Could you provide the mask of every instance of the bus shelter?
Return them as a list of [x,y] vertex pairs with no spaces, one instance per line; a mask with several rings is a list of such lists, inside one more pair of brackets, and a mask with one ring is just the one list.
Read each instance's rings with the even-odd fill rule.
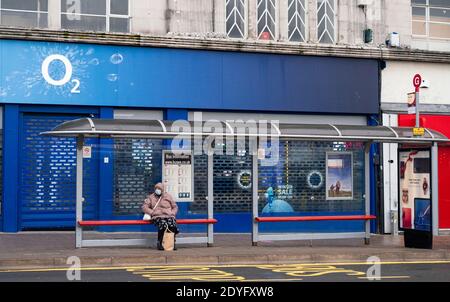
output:
[[[60,124],[50,131],[41,134],[59,137],[75,137],[77,142],[76,169],[76,247],[99,246],[138,245],[148,244],[148,240],[140,239],[109,239],[87,240],[83,239],[83,227],[88,226],[117,225],[129,225],[145,223],[141,221],[83,221],[83,148],[85,139],[93,137],[102,138],[145,138],[194,140],[199,139],[207,141],[208,170],[207,215],[206,219],[187,219],[179,223],[194,224],[198,223],[207,224],[207,233],[205,237],[194,237],[180,238],[179,243],[202,243],[213,244],[213,226],[215,222],[214,215],[213,160],[214,150],[219,140],[244,138],[254,147],[251,153],[252,159],[252,172],[245,176],[251,182],[252,200],[252,242],[254,246],[261,241],[283,240],[361,238],[368,244],[370,237],[370,220],[376,218],[370,214],[370,148],[373,143],[396,143],[431,148],[431,187],[433,216],[438,217],[438,184],[437,156],[438,144],[448,142],[447,136],[430,129],[425,129],[421,136],[414,135],[414,129],[406,127],[337,125],[325,124],[318,125],[310,124],[279,124],[271,121],[264,125],[258,124],[251,130],[240,131],[235,124],[231,124],[227,121],[190,122],[186,121],[136,120],[82,118]],[[260,162],[267,159],[266,147],[281,141],[328,142],[355,142],[361,145],[363,150],[363,166],[364,192],[362,196],[364,204],[364,215],[305,216],[281,215],[274,213],[265,214],[261,204],[261,194],[265,193],[266,198],[270,199],[271,190],[262,192],[258,187]],[[284,222],[319,221],[340,220],[360,220],[364,222],[364,231],[352,232],[330,232],[308,233],[303,232],[275,233],[260,233],[261,224]],[[346,197],[339,183],[333,183],[330,188],[326,187],[327,195],[335,199]],[[346,158],[334,158],[327,153],[327,162],[334,163],[344,162]],[[433,219],[432,234],[437,234],[438,227],[437,219]]]

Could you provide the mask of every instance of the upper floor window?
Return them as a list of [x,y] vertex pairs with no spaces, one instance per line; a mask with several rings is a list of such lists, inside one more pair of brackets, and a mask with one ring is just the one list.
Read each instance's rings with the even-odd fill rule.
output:
[[61,0],[61,28],[68,29],[107,32],[130,32],[130,26],[129,7],[128,0]]
[[257,33],[258,39],[267,40],[274,40],[278,37],[276,35],[277,33],[277,0],[257,0]]
[[226,32],[228,37],[233,38],[246,38],[246,26],[247,14],[246,16],[247,8],[247,0],[226,0]]
[[20,27],[29,27],[46,28],[48,24],[48,0],[0,0],[0,24],[2,25]]
[[319,43],[335,43],[336,26],[335,21],[336,23],[336,5],[335,0],[317,0],[317,34]]
[[450,0],[412,0],[412,35],[434,38],[450,39]]
[[288,0],[288,40],[298,42],[306,42],[306,24],[307,0]]

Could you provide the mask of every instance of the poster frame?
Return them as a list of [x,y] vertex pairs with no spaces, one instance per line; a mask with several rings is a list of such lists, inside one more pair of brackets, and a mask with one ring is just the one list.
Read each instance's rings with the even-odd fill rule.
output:
[[[325,192],[326,200],[353,200],[354,198],[354,169],[353,156],[353,152],[349,151],[327,151],[326,153],[325,166]],[[347,197],[330,197],[328,192],[329,188],[328,184],[328,161],[329,155],[333,155],[331,154],[346,154],[350,155],[351,167],[351,196]]]
[[[430,178],[429,182],[430,208],[430,221],[431,227],[433,224],[433,217],[432,212],[433,214],[432,189],[433,191],[432,185],[433,181],[432,176],[432,155],[431,148],[417,147],[419,148],[411,147],[403,147],[399,146],[397,150],[397,165],[398,179],[397,183],[398,199],[398,204],[397,209],[398,217],[397,221],[398,225],[398,230],[405,232],[430,233],[431,235],[432,230],[432,226],[429,231],[423,230],[417,230],[413,228],[407,228],[401,227],[402,213],[401,198],[401,194],[400,163],[401,165],[400,157],[400,153],[410,151],[408,152],[415,151],[424,151],[428,152],[429,156],[429,168],[430,174],[429,172]],[[414,225],[414,221],[412,221],[412,225]]]
[[174,200],[177,202],[188,202],[190,203],[195,202],[195,198],[194,187],[195,189],[194,182],[194,178],[195,174],[194,167],[194,155],[192,151],[192,150],[173,151],[171,150],[163,150],[162,157],[162,178],[161,180],[164,185],[165,179],[164,180],[165,166],[165,153],[181,153],[181,154],[185,153],[189,153],[191,157],[191,191],[192,195],[190,199],[188,200],[179,200],[178,196],[173,196]]

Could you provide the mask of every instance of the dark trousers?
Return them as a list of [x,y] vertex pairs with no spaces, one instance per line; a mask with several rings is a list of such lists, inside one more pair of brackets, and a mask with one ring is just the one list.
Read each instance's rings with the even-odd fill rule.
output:
[[[162,242],[165,230],[158,230],[158,243],[161,244],[162,244]],[[175,234],[174,238],[174,240],[176,236]]]
[[158,243],[161,244],[162,244],[162,242],[165,230],[158,230]]

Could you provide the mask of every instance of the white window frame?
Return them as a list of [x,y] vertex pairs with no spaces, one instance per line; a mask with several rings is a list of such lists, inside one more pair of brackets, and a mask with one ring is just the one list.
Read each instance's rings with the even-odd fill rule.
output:
[[[309,36],[309,29],[308,31],[309,25],[309,2],[308,0],[304,0],[305,17],[304,22],[305,29],[304,36],[304,41],[291,41],[291,39],[292,33],[290,36],[289,29],[290,21],[291,21],[289,17],[289,0],[287,3],[287,26],[286,30],[287,34],[287,39],[289,42],[296,43],[304,43],[308,42]],[[295,0],[293,1],[297,1],[299,0]]]
[[[1,0],[0,1],[0,25],[1,23],[1,13],[2,11],[15,12],[34,13],[36,14],[37,22],[38,25],[37,28],[48,28],[48,22],[49,12],[48,7],[49,9],[48,1],[47,4],[47,11],[37,10],[36,11],[32,10],[11,9],[3,9],[1,5]],[[39,19],[39,14],[45,14],[47,17],[47,27],[39,27],[39,22],[38,17]]]
[[76,15],[80,16],[101,17],[105,17],[106,23],[105,28],[105,32],[110,32],[110,18],[113,18],[128,19],[129,22],[128,27],[129,30],[128,33],[132,33],[131,22],[131,17],[130,13],[132,8],[131,5],[132,0],[127,0],[128,2],[128,15],[111,14],[111,0],[105,0],[106,2],[106,14],[104,15],[95,14],[79,13],[64,13],[61,8],[60,14],[60,18],[65,15]]
[[[411,15],[411,33],[413,38],[424,38],[428,40],[434,40],[449,41],[450,37],[447,38],[437,37],[430,36],[430,31],[429,27],[430,23],[437,24],[445,24],[450,27],[450,22],[448,22],[430,21],[430,8],[443,9],[448,9],[450,12],[450,8],[435,6],[430,7],[430,5],[429,0],[426,0],[426,4],[425,5],[421,4],[415,4],[411,2],[411,12],[412,14],[412,9],[413,7],[420,8],[424,8],[425,10],[425,20],[420,20],[414,19],[414,15]],[[415,22],[425,22],[425,35],[415,34],[413,32],[413,23]]]
[[338,1],[336,0],[324,0],[324,3],[327,2],[332,2],[333,4],[333,36],[331,37],[333,41],[329,43],[320,42],[320,40],[323,35],[323,33],[320,37],[319,30],[319,25],[321,20],[327,15],[324,15],[320,21],[319,19],[318,12],[319,14],[318,0],[316,0],[316,18],[317,16],[316,26],[317,42],[321,44],[336,44],[337,42],[338,22],[337,23],[338,13]]
[[[230,32],[227,27],[227,22],[229,17],[231,17],[231,13],[228,17],[227,14],[227,5],[230,0],[225,0],[224,18],[225,22],[225,30],[227,38],[232,39],[247,39],[248,37],[248,6],[249,0],[240,0],[244,2],[244,30],[243,35],[241,38],[231,37],[229,36],[229,32]],[[235,24],[236,23],[232,24],[235,25]]]
[[[267,41],[277,41],[279,37],[279,33],[278,35],[279,29],[279,5],[278,0],[260,0],[263,1],[274,1],[275,5],[275,15],[273,16],[275,20],[274,21],[274,32],[272,38]],[[255,1],[256,9],[256,26],[257,40],[260,40],[262,33],[263,32],[260,33],[258,28],[260,17],[258,14],[258,0]],[[267,22],[265,26],[266,28],[267,26]]]

